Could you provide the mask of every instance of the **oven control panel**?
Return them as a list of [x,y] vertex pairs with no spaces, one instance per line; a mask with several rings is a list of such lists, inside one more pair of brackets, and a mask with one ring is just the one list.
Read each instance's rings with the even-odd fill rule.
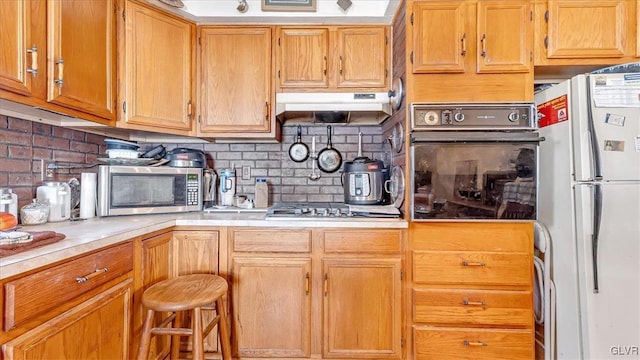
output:
[[412,103],[411,108],[411,130],[512,130],[537,129],[534,103]]

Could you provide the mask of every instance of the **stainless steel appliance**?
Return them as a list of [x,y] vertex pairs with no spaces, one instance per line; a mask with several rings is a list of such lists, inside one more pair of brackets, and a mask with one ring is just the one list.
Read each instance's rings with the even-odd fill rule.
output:
[[411,213],[413,221],[442,220],[537,219],[537,157],[538,145],[541,140],[536,131],[535,109],[532,103],[412,103],[411,108]]
[[267,209],[266,219],[278,219],[301,218],[307,219],[318,218],[345,218],[349,216],[349,206],[342,203],[320,202],[306,202],[302,203],[277,203]]
[[358,146],[358,153],[354,160],[345,162],[343,170],[342,179],[344,195],[344,200],[346,204],[364,205],[374,205],[384,203],[388,198],[388,191],[385,191],[385,185],[389,177],[388,169],[384,167],[383,161],[372,159],[362,155],[362,133],[359,133]]
[[207,164],[205,155],[202,150],[183,148],[175,148],[167,153],[166,157],[169,161],[168,166],[177,167],[188,167],[205,168]]
[[115,166],[101,165],[98,172],[97,216],[103,216],[181,212],[202,210],[202,168],[184,168],[141,166]]

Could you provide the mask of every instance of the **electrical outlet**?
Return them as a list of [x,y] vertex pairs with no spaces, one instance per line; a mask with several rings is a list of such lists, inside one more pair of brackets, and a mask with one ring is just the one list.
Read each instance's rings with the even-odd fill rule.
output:
[[249,165],[243,165],[242,168],[242,179],[245,180],[250,180],[251,176],[251,169]]

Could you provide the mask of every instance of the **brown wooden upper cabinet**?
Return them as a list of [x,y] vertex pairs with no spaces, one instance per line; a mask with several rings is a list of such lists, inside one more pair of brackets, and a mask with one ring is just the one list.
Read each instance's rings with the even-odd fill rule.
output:
[[281,27],[277,29],[277,75],[279,88],[285,91],[297,91],[303,90],[317,91],[343,89],[379,89],[388,87],[389,62],[389,28],[384,26],[363,26],[361,27]]
[[119,47],[121,51],[120,60],[123,65],[120,69],[119,116],[117,127],[158,132],[180,135],[191,135],[195,95],[193,83],[195,67],[195,59],[193,55],[195,38],[195,26],[189,22],[174,16],[127,0],[125,5],[124,14],[125,21],[120,31],[120,38],[125,40]]
[[638,1],[622,0],[594,0],[590,1],[580,0],[551,0],[536,5],[536,65],[568,65],[613,64],[633,61],[640,51],[636,45],[638,41],[637,19]]
[[640,57],[640,0],[637,0],[636,5],[636,15],[637,13],[636,20],[636,57]]
[[115,119],[116,45],[116,25],[114,0],[94,1],[52,0],[2,0],[0,4],[0,35],[3,40],[2,49],[3,55],[0,59],[0,85],[2,98],[58,112],[106,123]]
[[198,136],[227,137],[257,137],[274,136],[275,118],[272,114],[273,93],[272,88],[272,31],[270,27],[205,27],[199,28],[199,49],[198,53],[199,69],[198,79],[199,85],[199,117]]
[[417,1],[413,3],[412,21],[413,25],[413,53],[411,54],[414,73],[463,73],[467,72],[488,73],[515,73],[531,71],[532,41],[532,9],[528,1],[470,1]]

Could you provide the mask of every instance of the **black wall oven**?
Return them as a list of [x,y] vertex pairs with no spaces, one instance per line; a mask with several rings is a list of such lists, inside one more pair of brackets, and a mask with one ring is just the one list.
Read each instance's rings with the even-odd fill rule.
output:
[[410,185],[411,219],[415,221],[444,220],[532,220],[537,219],[538,145],[541,140],[536,131],[535,109],[533,103],[412,103],[411,108],[411,178]]

